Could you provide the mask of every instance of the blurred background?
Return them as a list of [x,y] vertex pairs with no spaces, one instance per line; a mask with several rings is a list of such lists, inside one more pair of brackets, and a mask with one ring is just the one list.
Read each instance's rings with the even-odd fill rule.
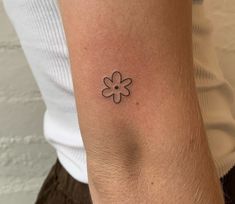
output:
[[37,85],[36,85],[16,35],[3,8],[2,0],[0,0],[0,204],[33,204],[39,189],[51,166],[55,161],[55,152],[45,141],[43,135],[42,123],[43,119],[43,114],[45,107],[40,95]]
[[[43,114],[45,107],[43,103],[39,92],[27,63],[16,35],[3,8],[2,0],[0,0],[0,203],[9,204],[33,204],[41,185],[55,159],[55,151],[44,141],[42,126]],[[213,39],[219,60],[225,76],[235,88],[235,76],[231,73],[235,66],[235,0],[205,0],[205,7],[208,18],[212,21],[214,28]]]

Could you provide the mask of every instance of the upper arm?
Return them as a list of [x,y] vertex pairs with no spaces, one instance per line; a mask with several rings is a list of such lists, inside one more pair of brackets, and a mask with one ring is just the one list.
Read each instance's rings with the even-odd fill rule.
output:
[[[192,49],[191,0],[99,0],[60,0],[61,11],[69,50],[73,80],[78,111],[79,121],[87,154],[88,168],[93,196],[98,195],[110,201],[121,202],[121,198],[126,199],[125,193],[132,192],[132,193],[145,192],[147,196],[142,195],[132,198],[134,203],[138,200],[148,200],[150,204],[156,202],[159,194],[163,201],[173,202],[168,195],[176,196],[184,203],[190,203],[199,192],[203,192],[207,201],[217,199],[208,195],[220,195],[218,185],[207,145],[195,89],[193,70]],[[126,96],[113,100],[110,92],[104,93],[105,88],[112,87],[112,81],[121,81],[127,78]],[[120,74],[112,78],[113,73],[121,72],[122,80],[120,80]],[[156,187],[148,184],[152,181],[156,181]],[[202,176],[204,181],[193,179]],[[168,184],[162,189],[161,183]],[[190,189],[186,193],[184,187]],[[101,193],[95,194],[95,189]],[[117,198],[110,199],[109,195]],[[113,181],[116,187],[111,186]],[[173,173],[182,172],[178,175]]]
[[[171,108],[172,114],[185,114],[178,110],[177,105],[184,105],[181,103],[187,103],[186,97],[190,98],[195,93],[191,94],[186,90],[193,88],[191,37],[191,0],[176,1],[167,0],[129,0],[113,1],[74,0],[66,1],[61,0],[60,3],[70,56],[72,72],[81,128],[83,130],[88,129],[84,135],[83,135],[85,142],[89,143],[88,133],[96,135],[92,130],[94,128],[96,132],[103,130],[98,128],[102,124],[111,128],[116,125],[124,124],[128,124],[132,127],[138,126],[140,130],[146,133],[150,130],[145,129],[152,126],[154,122],[161,122],[162,118],[158,117]],[[123,96],[121,102],[117,104],[113,102],[112,97],[108,98],[103,96],[102,91],[106,86],[103,81],[105,77],[111,77],[115,71],[119,71],[122,75],[123,79],[128,78],[132,78],[132,83],[128,88],[130,92],[130,96]],[[165,121],[164,127],[170,125]]]

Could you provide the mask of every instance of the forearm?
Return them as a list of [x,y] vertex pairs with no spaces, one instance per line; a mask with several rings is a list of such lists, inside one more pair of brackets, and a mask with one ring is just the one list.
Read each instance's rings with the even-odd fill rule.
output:
[[[222,203],[222,198],[214,167],[209,152],[196,95],[193,74],[191,35],[191,0],[185,0],[181,2],[161,0],[157,1],[153,0],[107,1],[75,0],[61,0],[61,9],[69,48],[76,99],[79,115],[79,120],[87,155],[89,183],[94,203],[208,203]],[[110,75],[116,70],[122,73],[124,77],[132,77],[132,85],[128,87],[131,94],[117,104],[110,98],[105,98],[101,91],[105,88],[103,78]]]

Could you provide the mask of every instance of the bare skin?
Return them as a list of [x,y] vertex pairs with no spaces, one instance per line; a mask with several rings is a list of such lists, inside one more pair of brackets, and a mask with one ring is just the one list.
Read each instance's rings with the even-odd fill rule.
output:
[[[207,143],[196,92],[193,73],[191,7],[191,0],[174,1],[170,0],[109,0],[60,0],[60,5],[69,51],[80,126],[87,155],[89,185],[93,203],[98,204],[125,204],[166,203],[183,204],[223,204],[223,197],[219,182]],[[132,83],[121,83],[117,75],[112,78],[114,72],[118,72],[122,75],[123,79],[130,78]],[[121,99],[117,97],[122,92]],[[111,89],[104,91],[107,87]],[[119,87],[115,87],[118,83]]]

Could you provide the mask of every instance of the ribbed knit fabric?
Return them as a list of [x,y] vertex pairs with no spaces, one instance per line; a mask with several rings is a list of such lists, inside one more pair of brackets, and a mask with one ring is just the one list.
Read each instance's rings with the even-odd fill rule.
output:
[[[44,131],[46,140],[56,149],[60,162],[73,178],[85,183],[88,182],[87,174],[86,155],[79,129],[71,76],[68,52],[64,33],[60,15],[56,0],[3,0],[5,8],[14,26],[19,38],[26,57],[34,75],[46,105],[46,111],[44,117]],[[201,0],[195,0],[193,3],[193,48],[195,77],[198,95],[211,151],[220,177],[226,174],[231,167],[235,164],[235,130],[234,113],[232,108],[234,97],[232,89],[228,83],[224,78],[216,57],[214,49],[211,42],[211,34],[212,28],[210,23],[205,17]]]

